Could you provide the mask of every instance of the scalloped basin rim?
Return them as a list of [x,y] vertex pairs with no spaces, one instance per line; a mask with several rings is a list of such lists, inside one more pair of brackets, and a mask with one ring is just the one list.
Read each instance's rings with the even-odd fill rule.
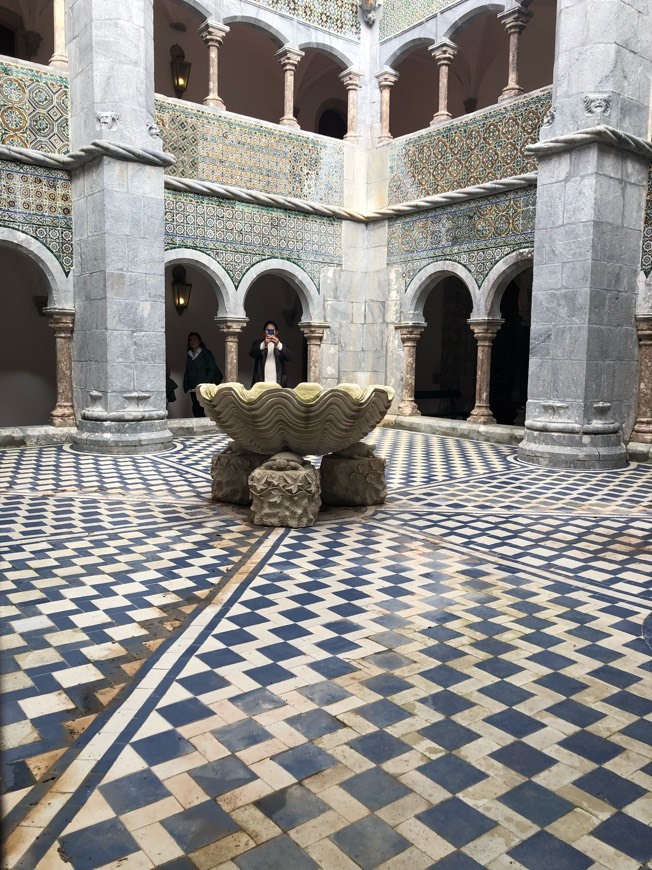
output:
[[263,393],[276,390],[293,393],[302,404],[312,404],[325,394],[335,390],[343,392],[350,396],[354,401],[364,401],[368,396],[370,391],[379,390],[385,391],[388,395],[389,403],[393,400],[395,392],[392,387],[385,385],[370,385],[364,388],[356,384],[342,383],[326,390],[319,383],[304,382],[291,389],[285,388],[276,383],[264,382],[259,382],[249,389],[239,382],[227,382],[219,385],[211,384],[200,384],[197,389],[204,398],[210,400],[227,388],[236,393],[244,402],[249,403],[256,401]]

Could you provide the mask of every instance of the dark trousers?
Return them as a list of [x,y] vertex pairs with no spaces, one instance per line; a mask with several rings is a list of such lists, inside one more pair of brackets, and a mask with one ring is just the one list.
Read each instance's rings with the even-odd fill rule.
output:
[[194,391],[191,391],[190,394],[192,405],[193,417],[204,417],[206,416],[204,408],[200,404],[198,400]]

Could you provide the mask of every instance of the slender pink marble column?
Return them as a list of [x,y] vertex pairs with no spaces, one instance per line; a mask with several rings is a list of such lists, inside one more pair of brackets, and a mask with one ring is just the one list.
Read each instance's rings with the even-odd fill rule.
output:
[[68,68],[68,61],[66,49],[65,22],[64,0],[53,0],[54,49],[54,52],[49,62],[50,66],[61,68]]
[[519,84],[519,72],[518,57],[520,36],[533,14],[520,6],[498,15],[498,19],[502,22],[509,36],[509,61],[508,82],[499,97],[499,101],[509,100],[523,93],[523,89]]
[[448,110],[449,68],[459,49],[453,42],[447,39],[443,39],[428,48],[438,65],[439,79],[438,109],[430,123],[431,127],[451,119],[452,115]]
[[284,113],[279,123],[284,126],[299,128],[299,125],[294,115],[294,89],[295,71],[299,62],[304,55],[304,52],[286,45],[275,54],[282,66],[285,74],[284,89]]
[[419,416],[420,412],[414,399],[416,356],[416,346],[426,324],[412,323],[401,323],[396,326],[401,338],[404,350],[403,381],[402,398],[397,410],[399,416]]
[[636,323],[640,355],[637,416],[630,440],[635,442],[652,443],[652,314],[636,316]]
[[390,93],[391,89],[398,79],[400,75],[389,67],[385,67],[376,74],[377,79],[380,91],[380,122],[381,130],[378,138],[378,142],[383,142],[391,140],[393,138],[390,132]]
[[72,336],[75,317],[75,312],[70,310],[46,308],[45,311],[49,319],[48,325],[54,330],[56,353],[56,372],[57,400],[56,405],[50,416],[52,426],[76,426],[76,421],[73,403],[72,348]]
[[239,368],[238,363],[239,335],[248,322],[248,318],[214,318],[218,325],[219,329],[225,336],[225,365],[224,382],[229,383],[234,383],[238,381]]
[[218,84],[218,52],[224,37],[231,29],[227,26],[211,20],[205,20],[198,29],[200,36],[209,49],[209,91],[207,96],[203,101],[204,105],[221,110],[225,110],[225,104],[219,95]]
[[348,68],[338,76],[347,90],[347,132],[344,137],[347,140],[358,140],[359,136],[357,129],[357,92],[360,87],[362,73],[352,68]]
[[476,389],[475,406],[467,421],[484,424],[496,422],[491,410],[489,402],[490,392],[491,362],[492,343],[503,322],[501,319],[489,319],[485,320],[468,320],[477,342]]
[[323,323],[313,323],[307,322],[299,324],[307,343],[307,381],[311,383],[321,383],[321,345],[325,331],[330,325]]

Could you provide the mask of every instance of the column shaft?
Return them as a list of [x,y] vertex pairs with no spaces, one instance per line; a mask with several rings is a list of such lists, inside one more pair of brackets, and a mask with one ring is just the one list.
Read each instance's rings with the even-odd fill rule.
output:
[[54,51],[49,63],[52,67],[67,68],[68,64],[66,49],[65,15],[64,0],[53,0],[53,16],[54,38]]
[[399,416],[419,416],[420,412],[416,404],[414,396],[415,384],[416,354],[416,346],[426,324],[399,324],[396,328],[398,329],[404,349],[403,379],[402,396],[397,410]]
[[400,75],[389,68],[385,68],[375,75],[379,86],[381,99],[380,106],[380,124],[381,128],[378,140],[380,142],[388,141],[393,138],[390,132],[390,93],[391,89],[398,79]]
[[363,74],[353,69],[348,69],[339,75],[340,80],[342,81],[347,91],[347,132],[344,138],[348,140],[355,140],[359,139],[359,135],[357,131],[357,93],[360,87],[360,81]]
[[238,361],[239,353],[239,336],[241,332],[247,324],[247,318],[237,319],[229,318],[225,319],[217,317],[215,319],[220,331],[225,335],[225,366],[224,381],[227,383],[234,383],[238,381],[239,369]]
[[300,60],[304,55],[305,52],[286,46],[278,51],[275,56],[279,59],[285,73],[284,84],[284,113],[279,123],[284,126],[299,128],[299,125],[294,115],[294,92],[295,70]]
[[51,309],[45,309],[49,319],[49,326],[54,330],[56,353],[56,376],[57,398],[56,405],[51,414],[51,422],[53,426],[76,426],[76,421],[73,403],[72,341],[72,337],[75,315],[74,311]]
[[449,68],[458,51],[458,46],[446,38],[428,47],[437,63],[439,79],[438,108],[430,123],[433,126],[451,119],[452,115],[448,109],[449,73]]
[[218,22],[207,20],[198,28],[198,32],[209,50],[209,84],[208,94],[203,104],[219,110],[225,110],[225,105],[219,94],[218,74],[219,68],[219,48],[225,35],[229,32],[230,28]]
[[502,323],[502,320],[485,320],[483,321],[469,321],[477,342],[476,387],[475,406],[468,419],[471,422],[485,424],[496,422],[491,410],[490,401],[491,359],[493,341]]
[[324,323],[301,323],[299,324],[307,343],[307,381],[311,383],[320,383],[321,379],[321,345],[325,330],[329,326]]
[[519,68],[518,61],[520,36],[532,16],[529,11],[521,7],[516,8],[502,13],[497,17],[504,25],[509,37],[508,83],[499,97],[499,101],[511,99],[523,93],[523,89],[519,83]]
[[637,315],[636,320],[639,348],[639,373],[637,418],[631,436],[631,440],[637,442],[652,443],[652,314],[648,315]]

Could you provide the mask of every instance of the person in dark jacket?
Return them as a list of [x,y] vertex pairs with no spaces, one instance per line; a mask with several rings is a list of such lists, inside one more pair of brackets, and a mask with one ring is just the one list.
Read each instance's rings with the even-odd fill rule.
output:
[[272,321],[267,321],[264,326],[263,338],[253,342],[249,355],[254,359],[254,368],[252,380],[252,385],[261,381],[278,383],[283,387],[287,387],[287,377],[285,364],[293,359],[293,355],[290,349],[282,343],[278,334],[278,325]]
[[217,384],[221,383],[223,376],[216,363],[213,354],[204,344],[198,332],[191,332],[188,336],[188,348],[183,383],[184,392],[190,392],[194,417],[205,417],[205,413],[196,396],[196,387],[203,383],[212,383]]

